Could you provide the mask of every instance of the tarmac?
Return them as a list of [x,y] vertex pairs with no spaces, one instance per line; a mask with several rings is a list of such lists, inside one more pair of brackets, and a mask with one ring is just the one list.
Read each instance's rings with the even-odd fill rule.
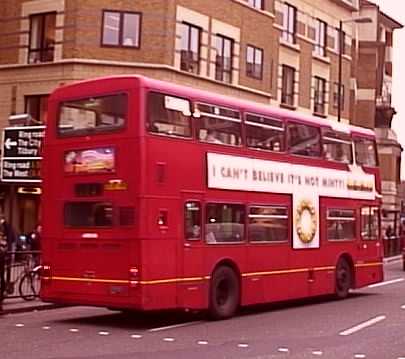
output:
[[[56,304],[43,302],[38,298],[30,301],[26,301],[21,298],[5,298],[3,302],[3,309],[0,313],[0,316],[16,313],[21,313],[33,311],[49,310],[51,309],[60,308],[61,306]],[[384,258],[384,263],[388,263],[398,261],[402,259],[402,255]]]

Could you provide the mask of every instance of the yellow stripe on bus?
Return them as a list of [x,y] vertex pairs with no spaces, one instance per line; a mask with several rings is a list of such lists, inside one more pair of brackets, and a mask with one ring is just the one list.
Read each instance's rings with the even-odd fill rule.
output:
[[[205,280],[209,280],[212,276],[191,277],[148,280],[135,281],[114,279],[98,279],[94,278],[72,277],[66,277],[56,276],[54,277],[44,277],[44,279],[49,280],[70,281],[83,282],[119,284],[128,284],[134,282],[143,285],[166,284],[171,283],[194,282],[201,282]],[[244,277],[263,276],[283,274],[302,273],[308,272],[312,268],[300,268],[296,269],[292,269],[268,271],[256,272],[242,273],[241,276]],[[384,264],[381,262],[374,262],[372,263],[360,263],[354,265],[358,268],[381,266]],[[335,266],[325,266],[323,267],[316,267],[311,270],[315,271],[330,271],[335,270]]]

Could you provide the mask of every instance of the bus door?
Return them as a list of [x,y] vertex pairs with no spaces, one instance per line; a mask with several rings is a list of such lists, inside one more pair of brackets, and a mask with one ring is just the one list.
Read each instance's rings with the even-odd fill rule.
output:
[[202,236],[202,215],[203,211],[202,207],[203,203],[202,201],[203,197],[201,193],[194,193],[188,192],[182,194],[181,209],[183,219],[181,225],[182,240],[180,250],[182,254],[178,257],[183,259],[181,262],[182,266],[179,270],[179,305],[185,308],[191,308],[195,309],[204,307],[206,302],[205,287],[205,282],[203,270],[204,250],[204,242]]
[[360,262],[364,263],[373,262],[377,261],[383,254],[383,250],[381,241],[379,240],[380,232],[380,210],[378,206],[361,206],[361,236],[358,255]]

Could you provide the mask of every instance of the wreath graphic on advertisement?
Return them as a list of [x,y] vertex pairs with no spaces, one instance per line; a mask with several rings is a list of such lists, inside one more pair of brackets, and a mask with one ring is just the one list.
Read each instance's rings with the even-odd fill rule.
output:
[[[314,239],[317,229],[317,217],[315,208],[311,201],[307,200],[303,200],[297,205],[296,216],[296,231],[300,240],[304,243],[310,243]],[[303,222],[308,216],[309,214],[310,221],[309,225]]]

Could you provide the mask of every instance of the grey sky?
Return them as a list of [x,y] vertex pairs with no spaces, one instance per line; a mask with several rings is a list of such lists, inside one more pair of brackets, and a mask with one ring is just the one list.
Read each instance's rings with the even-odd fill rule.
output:
[[[398,113],[394,117],[392,127],[396,133],[399,141],[405,150],[405,67],[405,29],[402,29],[394,31],[393,68],[393,104]],[[383,12],[405,26],[405,0],[370,0],[377,4]],[[402,159],[402,171],[401,176],[404,181],[405,179],[405,155],[403,152]]]

